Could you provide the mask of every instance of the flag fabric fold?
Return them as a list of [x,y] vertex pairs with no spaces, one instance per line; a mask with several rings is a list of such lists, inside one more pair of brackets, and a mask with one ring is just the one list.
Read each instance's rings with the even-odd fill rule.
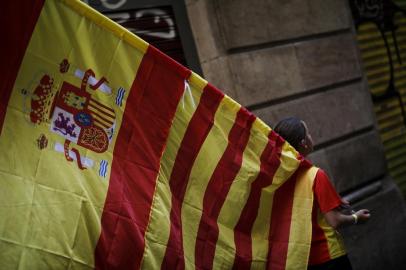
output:
[[0,269],[9,269],[306,269],[311,235],[312,192],[307,177],[313,178],[311,167],[292,147],[258,118],[206,81],[123,28],[79,1],[37,0],[28,2],[21,1],[5,4],[0,32],[5,44],[1,50],[0,123]]

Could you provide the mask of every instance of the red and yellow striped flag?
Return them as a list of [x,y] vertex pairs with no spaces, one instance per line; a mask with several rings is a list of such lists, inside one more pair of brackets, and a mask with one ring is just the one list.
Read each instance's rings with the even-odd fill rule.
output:
[[1,46],[0,122],[0,269],[231,269],[306,269],[311,235],[311,187],[301,180],[309,165],[287,143],[256,117],[194,73],[175,62],[148,44],[79,1],[35,0],[29,1],[13,1],[2,4]]

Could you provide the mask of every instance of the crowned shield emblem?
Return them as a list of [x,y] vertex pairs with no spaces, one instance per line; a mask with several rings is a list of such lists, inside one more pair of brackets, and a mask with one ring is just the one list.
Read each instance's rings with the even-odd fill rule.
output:
[[[78,149],[73,146],[76,145],[97,153],[103,153],[108,149],[114,130],[116,116],[113,108],[107,104],[95,97],[96,91],[108,92],[112,90],[107,84],[107,80],[103,77],[99,80],[96,79],[93,71],[89,69],[85,72],[76,69],[74,76],[81,78],[81,85],[75,85],[67,81],[59,82],[60,88],[55,90],[54,78],[47,74],[43,75],[33,91],[31,95],[30,106],[30,121],[35,124],[39,125],[45,122],[50,124],[50,131],[58,135],[65,140],[63,143],[56,142],[55,147],[55,151],[64,152],[65,156],[68,161],[76,160],[79,168],[84,169],[93,165],[93,161],[82,156]],[[60,72],[65,73],[69,71],[70,64],[65,58],[61,64]],[[116,99],[120,98],[120,104],[124,90],[118,91]]]

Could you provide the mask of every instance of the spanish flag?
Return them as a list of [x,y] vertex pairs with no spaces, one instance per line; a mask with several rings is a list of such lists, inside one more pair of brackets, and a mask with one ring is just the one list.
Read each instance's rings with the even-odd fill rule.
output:
[[312,198],[306,195],[311,188],[302,183],[303,173],[309,166],[296,151],[259,119],[199,76],[174,61],[147,43],[79,1],[45,0],[20,1],[2,2],[0,69],[0,269],[277,269],[306,269],[310,243]]

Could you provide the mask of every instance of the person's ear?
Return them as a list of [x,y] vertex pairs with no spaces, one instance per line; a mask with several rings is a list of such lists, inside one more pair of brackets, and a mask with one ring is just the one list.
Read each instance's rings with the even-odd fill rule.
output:
[[300,146],[306,149],[309,147],[307,145],[305,139],[302,139],[300,143]]

